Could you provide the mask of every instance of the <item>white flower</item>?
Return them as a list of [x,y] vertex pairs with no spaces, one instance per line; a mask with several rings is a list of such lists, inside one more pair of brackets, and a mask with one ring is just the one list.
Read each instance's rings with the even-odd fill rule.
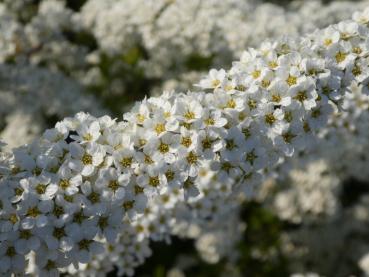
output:
[[88,237],[81,235],[74,237],[75,243],[74,248],[70,251],[70,255],[77,261],[83,263],[88,263],[91,259],[93,255],[97,255],[103,253],[104,249],[101,243],[93,240],[91,237]]
[[172,134],[168,133],[162,136],[163,137],[157,138],[155,137],[148,141],[148,142],[143,148],[144,153],[151,157],[153,161],[158,162],[164,161],[169,164],[173,163],[176,159],[175,154],[176,151],[175,146],[177,144],[177,140],[178,138]]
[[59,191],[63,192],[67,195],[73,195],[77,193],[82,183],[82,175],[80,174],[73,175],[71,170],[70,168],[66,166],[62,166],[58,171],[58,175],[59,179],[57,183],[59,188]]
[[345,72],[344,81],[349,85],[354,80],[361,82],[365,80],[365,79],[369,77],[368,63],[365,59],[364,61],[360,61],[355,63],[350,64],[347,68]]
[[42,227],[46,226],[48,222],[48,217],[45,215],[52,210],[53,202],[50,200],[44,200],[40,201],[37,197],[33,195],[29,195],[26,201],[22,201],[20,205],[20,210],[24,217],[20,223],[23,229],[31,229],[35,227]]
[[0,242],[0,272],[4,273],[9,272],[14,272],[14,273],[23,271],[25,267],[25,257],[17,252],[11,241],[4,241]]
[[[199,149],[200,153],[207,159],[211,159],[210,160],[215,158],[215,153],[220,151],[224,148],[225,144],[225,141],[221,139],[221,138],[218,133],[217,133],[211,129],[208,131],[202,130],[198,133],[198,137],[197,138],[201,146]],[[229,148],[233,147],[231,146],[232,141],[229,141]],[[236,144],[235,147],[233,148],[236,148]]]
[[272,83],[270,87],[270,91],[264,93],[267,100],[277,106],[279,105],[284,106],[289,106],[291,103],[291,98],[288,85],[284,82],[280,81],[277,81]]
[[296,102],[301,104],[306,110],[310,110],[317,105],[316,102],[318,95],[315,89],[315,85],[312,79],[308,78],[301,78],[301,80],[299,84],[295,86],[290,88],[290,92],[292,99]]
[[176,101],[174,107],[174,112],[178,119],[187,123],[195,123],[202,117],[203,113],[203,109],[201,104],[195,100],[189,97],[188,101],[186,98],[181,101],[181,100]]
[[121,227],[121,222],[123,217],[122,212],[124,212],[120,209],[115,209],[99,216],[100,217],[96,217],[96,224],[98,228],[98,234],[103,237],[106,238],[107,241],[111,243],[115,243]]
[[240,161],[245,150],[244,135],[241,130],[236,127],[232,127],[228,132],[227,137],[223,140],[225,140],[223,144],[222,143],[223,149],[218,150],[222,159],[232,162]]
[[218,129],[222,127],[227,124],[227,120],[222,114],[219,110],[214,110],[204,109],[203,114],[203,121],[199,128],[203,128],[207,127],[211,129]]
[[172,131],[176,131],[179,125],[177,121],[173,121],[167,122],[164,116],[159,114],[155,114],[152,118],[145,121],[143,126],[144,126],[146,134],[146,140],[153,136],[161,137],[163,135],[167,132]]
[[318,130],[325,126],[328,120],[329,115],[333,112],[333,109],[331,105],[327,104],[323,105],[320,105],[311,110],[310,114],[309,115],[308,120],[310,128],[315,129],[313,130]]
[[142,172],[137,178],[137,184],[144,189],[144,192],[150,197],[154,196],[158,191],[166,185],[166,180],[165,173],[160,171],[162,167],[160,163],[159,164],[152,166],[146,168],[145,172]]
[[325,29],[318,32],[317,35],[319,42],[319,44],[323,46],[324,47],[329,48],[335,45],[339,42],[340,38],[340,34],[338,30],[334,27],[333,26],[329,26],[329,27]]
[[195,177],[198,173],[198,169],[200,165],[202,157],[201,157],[196,149],[190,151],[186,149],[182,148],[178,150],[178,165],[180,169],[185,171],[190,177]]
[[18,230],[18,237],[16,241],[14,242],[14,246],[17,252],[23,254],[28,254],[31,250],[33,251],[37,251],[40,246],[40,240],[38,236],[36,235],[38,231],[39,230],[29,230],[25,229],[23,230]]
[[121,172],[113,168],[109,168],[101,171],[97,180],[95,184],[98,189],[102,191],[102,197],[107,201],[111,201],[120,200],[124,198],[125,192],[125,186],[129,183],[130,179],[130,173],[122,174],[119,173]]
[[328,51],[328,54],[330,58],[331,63],[338,67],[340,69],[344,69],[353,63],[355,59],[355,55],[353,54],[352,53],[351,45],[350,43],[345,41],[341,41],[340,43],[336,45],[331,47]]
[[341,86],[341,80],[339,76],[331,76],[331,74],[327,73],[320,75],[320,80],[319,87],[321,94],[326,95],[324,96],[328,97],[333,100],[337,100],[341,98],[342,96],[339,91]]
[[55,195],[58,190],[58,186],[54,183],[51,183],[51,178],[43,175],[39,175],[41,176],[33,177],[29,178],[28,181],[29,183],[27,184],[29,188],[31,193],[35,194],[41,200],[51,200]]
[[250,168],[254,168],[256,170],[263,168],[266,166],[268,157],[267,158],[268,149],[261,147],[261,143],[260,141],[256,141],[251,144],[248,147],[245,154],[244,153],[244,158],[245,164],[242,165],[242,167],[245,171],[249,171]]
[[340,36],[342,40],[346,40],[351,38],[352,37],[357,35],[359,30],[359,26],[356,22],[352,21],[342,21],[337,24],[337,28],[340,33]]
[[[102,194],[102,193],[106,191],[101,191],[97,188],[93,187],[89,181],[85,181],[81,186],[81,189],[85,197],[82,198],[82,201],[86,215],[94,215],[98,214],[105,213],[108,207],[108,199],[103,199]],[[122,193],[121,197],[123,197],[125,193]]]
[[81,125],[77,127],[76,131],[78,135],[76,136],[72,135],[71,138],[77,141],[82,142],[93,142],[97,140],[100,136],[100,126],[98,121],[92,121],[91,123],[87,123],[83,122]]
[[304,142],[305,142],[302,138],[303,129],[301,124],[291,124],[289,128],[282,133],[281,135],[276,137],[274,141],[275,144],[277,148],[281,150],[287,157],[292,156],[296,150],[301,150],[305,147]]
[[82,146],[75,143],[71,143],[70,146],[71,159],[67,165],[73,170],[80,173],[84,176],[91,176],[94,172],[96,167],[100,165],[103,161],[105,154],[103,149],[99,145],[95,143],[91,143],[87,144],[86,148],[82,147]]
[[180,164],[177,160],[177,162],[163,166],[163,170],[164,174],[165,182],[168,185],[162,189],[165,191],[166,188],[179,188],[187,178],[188,176],[187,172],[182,171],[180,167],[179,166]]
[[141,124],[143,124],[146,120],[150,118],[150,110],[146,100],[145,98],[142,102],[137,102],[130,112],[124,114],[124,119],[132,123]]
[[268,103],[263,105],[259,112],[260,112],[260,127],[262,131],[266,133],[268,137],[273,138],[277,135],[282,133],[288,126],[288,124],[284,119],[284,114],[282,109],[278,108],[274,108],[274,104]]
[[128,146],[130,147],[125,147],[124,149],[116,151],[113,154],[113,162],[116,168],[120,170],[121,172],[126,173],[137,167],[138,163],[137,162],[137,155],[136,151],[134,151],[132,147]]
[[212,88],[213,89],[217,88],[221,86],[226,77],[226,73],[224,69],[219,70],[213,69],[211,70],[210,70],[208,75],[207,78],[204,79],[200,81],[200,82],[197,86],[202,87],[200,88],[208,89]]
[[48,249],[52,250],[56,250],[59,249],[66,252],[70,251],[74,246],[74,242],[72,237],[67,234],[65,226],[49,226],[43,231],[44,235],[43,238],[46,243]]

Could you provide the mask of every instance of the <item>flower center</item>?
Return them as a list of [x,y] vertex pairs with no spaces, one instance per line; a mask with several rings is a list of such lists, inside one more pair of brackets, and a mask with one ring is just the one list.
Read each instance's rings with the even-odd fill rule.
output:
[[212,87],[214,87],[214,88],[219,86],[221,82],[219,81],[221,80],[216,79],[214,80],[212,80],[211,85],[212,83]]
[[8,257],[12,257],[16,255],[16,252],[14,247],[12,246],[11,246],[7,248],[6,254]]
[[191,137],[182,137],[181,140],[181,144],[186,147],[188,148],[192,143]]
[[122,206],[125,210],[129,210],[133,208],[134,202],[134,200],[130,201],[127,201],[122,204]]
[[158,146],[158,150],[162,153],[166,153],[169,152],[169,145],[164,143],[160,143],[159,148]]
[[117,180],[111,180],[108,185],[108,189],[109,188],[114,192],[116,192],[120,186]]
[[285,132],[287,133],[282,134],[282,136],[285,142],[287,143],[291,143],[292,139],[296,137],[296,135],[294,135],[294,134],[290,132]]
[[91,141],[93,137],[92,136],[90,133],[88,133],[84,135],[83,138],[85,141]]
[[193,164],[197,163],[198,159],[198,156],[192,151],[188,154],[187,158],[187,162],[190,164]]
[[160,184],[159,177],[157,176],[153,176],[155,177],[149,177],[149,185],[155,187],[156,187]]
[[168,181],[170,181],[174,180],[175,174],[172,170],[168,170],[165,174],[166,177]]
[[275,123],[276,119],[274,115],[272,114],[274,113],[268,113],[270,114],[266,114],[265,117],[265,122],[270,125],[273,125]]
[[108,217],[100,217],[98,221],[98,226],[103,230],[109,225],[108,221]]
[[299,91],[294,98],[295,99],[299,101],[300,102],[302,102],[308,99],[307,94],[306,96],[306,91]]
[[229,140],[226,140],[226,149],[228,150],[232,150],[237,147],[237,146],[234,141],[233,139]]
[[38,184],[35,189],[38,195],[39,193],[40,195],[45,193],[46,191],[47,186],[44,184]]
[[126,168],[131,166],[132,165],[133,157],[124,157],[120,162],[121,165]]
[[82,250],[89,250],[89,246],[92,242],[92,240],[82,239],[82,240],[78,242],[79,249]]
[[203,150],[204,149],[210,149],[212,146],[212,141],[209,137],[205,137],[202,141]]
[[337,63],[341,63],[342,62],[346,59],[347,55],[346,53],[339,51],[335,56],[335,58],[337,62]]
[[53,213],[56,217],[60,218],[59,217],[64,214],[64,210],[62,206],[59,206],[55,205],[53,211]]
[[195,118],[195,113],[191,111],[187,111],[184,115],[184,117],[188,120],[196,119]]
[[324,45],[327,46],[331,45],[333,42],[333,40],[328,38],[329,39],[325,39],[324,41]]
[[246,161],[248,161],[252,166],[254,162],[254,160],[258,157],[254,152],[254,150],[252,151],[248,153],[247,153],[246,157]]
[[31,231],[29,230],[21,230],[19,234],[19,237],[22,239],[28,240],[32,235]]
[[138,122],[138,123],[142,124],[144,122],[145,118],[145,116],[141,114],[137,114],[136,117],[136,118]]
[[64,228],[65,227],[60,227],[62,228],[54,228],[53,232],[53,236],[59,240],[63,237],[67,235],[66,234]]
[[41,213],[38,208],[39,207],[31,207],[33,208],[29,208],[27,211],[26,216],[29,216],[34,218],[41,214]]
[[165,125],[162,123],[160,123],[156,125],[154,129],[156,131],[157,135],[158,135],[166,131]]
[[289,86],[291,86],[297,84],[297,77],[290,75],[289,75],[286,81]]
[[100,201],[100,195],[96,192],[91,192],[91,194],[87,197],[91,202],[92,203],[94,204]]
[[70,184],[69,180],[65,179],[61,179],[59,183],[59,185],[63,190],[67,189],[70,185]]
[[231,99],[227,102],[227,106],[225,107],[233,109],[236,108],[236,102],[232,99]]
[[86,153],[85,153],[82,158],[82,162],[84,165],[88,165],[92,164],[92,162],[93,160],[91,155]]
[[254,70],[251,74],[254,79],[256,79],[260,77],[261,73],[261,71],[259,70]]
[[280,95],[278,94],[273,94],[272,97],[271,96],[273,102],[279,103],[282,99]]

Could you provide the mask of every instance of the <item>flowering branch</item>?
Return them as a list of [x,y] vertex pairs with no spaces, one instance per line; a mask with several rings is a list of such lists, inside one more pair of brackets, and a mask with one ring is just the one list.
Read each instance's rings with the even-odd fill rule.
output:
[[[182,93],[165,93],[161,96],[149,98],[137,103],[129,113],[124,114],[122,123],[107,116],[99,118],[83,113],[63,120],[33,143],[14,150],[12,157],[6,157],[1,161],[0,224],[0,272],[5,273],[25,273],[26,259],[33,253],[36,266],[33,270],[40,275],[55,274],[73,265],[90,263],[102,252],[136,253],[123,261],[115,260],[122,273],[132,274],[134,266],[139,265],[150,252],[147,246],[147,239],[166,239],[172,231],[176,221],[185,218],[207,225],[210,217],[216,217],[221,211],[213,209],[214,199],[226,204],[221,207],[226,210],[233,202],[226,200],[241,194],[251,196],[253,190],[282,160],[309,146],[312,137],[326,125],[328,119],[339,105],[354,81],[366,95],[368,89],[367,57],[369,52],[368,35],[369,10],[353,15],[353,20],[345,21],[296,40],[287,38],[272,42],[263,43],[259,49],[251,49],[244,53],[240,61],[234,63],[230,70],[211,70],[208,76],[197,85],[205,91]],[[193,207],[200,205],[209,208],[205,214],[193,213]],[[128,250],[138,242],[145,242],[144,247]]]

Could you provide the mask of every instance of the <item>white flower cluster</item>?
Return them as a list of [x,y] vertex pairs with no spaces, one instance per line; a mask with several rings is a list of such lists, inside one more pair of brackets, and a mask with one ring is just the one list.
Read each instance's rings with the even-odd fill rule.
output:
[[[362,93],[363,88],[353,81],[343,100],[343,109],[336,112],[334,116],[330,118],[328,126],[320,132],[319,139],[310,150],[283,163],[284,169],[278,172],[278,177],[287,176],[271,186],[267,189],[266,198],[260,199],[276,212],[279,217],[286,222],[294,224],[296,229],[282,231],[285,246],[283,251],[290,261],[289,266],[292,271],[302,271],[314,268],[324,275],[330,275],[338,273],[343,276],[351,274],[353,264],[369,274],[365,264],[365,258],[368,253],[369,245],[363,238],[368,237],[368,230],[366,226],[369,216],[367,197],[368,187],[368,143],[369,139],[367,127],[368,113],[368,96]],[[331,264],[336,264],[337,259],[341,261],[339,267],[332,268]],[[341,252],[342,248],[349,248],[353,251]],[[328,256],[326,249],[330,249]],[[368,70],[363,66],[363,71]]]
[[272,184],[278,186],[278,191],[275,195],[273,201],[274,210],[281,219],[290,221],[296,224],[303,222],[301,221],[315,223],[320,220],[325,220],[333,218],[338,213],[339,207],[338,198],[340,190],[339,189],[340,180],[329,171],[330,169],[324,160],[315,160],[308,163],[303,167],[294,169],[290,171],[288,180],[284,180],[279,184]]
[[55,117],[59,119],[82,110],[88,111],[100,115],[109,112],[103,109],[97,99],[90,95],[81,95],[82,88],[79,84],[71,80],[60,74],[53,73],[47,70],[30,66],[0,65],[0,73],[1,77],[0,90],[0,103],[1,101],[0,116],[6,120],[0,119],[0,124],[6,124],[1,136],[9,142],[9,147],[17,147],[25,143],[31,142],[35,137],[39,135],[41,130],[45,128],[47,119]]
[[[351,206],[347,207],[338,217],[318,224],[303,225],[302,228],[292,228],[282,234],[282,251],[289,260],[289,267],[292,272],[307,272],[313,269],[319,272],[323,276],[335,275],[340,276],[348,276],[353,273],[353,268],[361,268],[363,272],[359,275],[360,270],[357,269],[358,276],[366,276],[369,272],[365,262],[365,258],[368,254],[369,245],[367,240],[369,217],[369,199],[368,195],[364,195]],[[342,251],[346,249],[350,251]]]
[[[242,1],[234,0],[219,1],[209,0],[170,1],[166,0],[154,1],[137,0],[109,1],[89,0],[82,8],[81,12],[77,15],[82,25],[93,33],[100,48],[89,56],[97,64],[104,59],[104,55],[111,57],[113,64],[109,70],[113,72],[125,67],[121,59],[122,53],[135,53],[144,57],[137,61],[137,66],[141,68],[146,78],[158,78],[166,82],[163,87],[171,88],[180,86],[188,88],[189,83],[184,80],[188,74],[194,73],[196,79],[200,78],[201,72],[211,66],[216,67],[223,67],[228,65],[233,59],[238,58],[246,47],[258,45],[266,39],[272,39],[281,37],[287,34],[296,35],[312,31],[349,18],[354,11],[364,7],[368,2],[342,2],[325,5],[318,1],[298,1],[284,7],[277,5],[255,0]],[[130,90],[117,75],[108,90],[117,93]],[[87,76],[92,80],[104,80],[104,74],[98,67],[92,67]],[[162,91],[163,86],[161,81],[156,91]]]
[[[369,118],[368,107],[369,109],[369,95],[361,93],[362,89],[357,83],[353,83],[350,88],[350,92],[344,97],[343,106],[344,110],[331,119],[328,128],[320,135],[323,139],[313,154],[315,156],[320,155],[324,157],[331,168],[342,179],[346,179],[351,177],[363,182],[367,181],[369,177],[369,132],[367,126]],[[359,73],[355,73],[359,76],[364,72],[368,70],[367,66],[357,68]],[[369,87],[364,87],[365,92]],[[342,147],[337,147],[338,144]]]
[[352,83],[356,83],[363,94],[367,93],[369,75],[365,70],[357,75],[357,68],[366,63],[369,50],[368,37],[369,9],[354,15],[353,20],[345,21],[299,39],[286,38],[272,42],[263,43],[259,49],[249,49],[229,71],[213,69],[198,85],[203,91],[174,94],[167,92],[159,97],[148,98],[138,103],[118,122],[107,116],[96,118],[83,112],[57,123],[54,129],[47,130],[42,137],[31,144],[14,150],[14,158],[9,160],[11,171],[1,178],[0,249],[0,270],[5,274],[25,272],[27,255],[34,255],[37,275],[56,275],[59,269],[64,270],[72,265],[77,271],[79,263],[95,266],[106,265],[93,260],[107,248],[111,263],[116,262],[121,273],[132,274],[132,268],[143,261],[150,252],[147,246],[147,239],[167,240],[176,222],[192,222],[210,228],[230,211],[236,210],[243,195],[250,198],[263,177],[268,176],[283,158],[292,156],[299,151],[309,147],[314,134],[323,130],[336,105],[340,106]]
[[[295,229],[283,231],[282,235],[285,246],[283,252],[289,260],[289,268],[293,271],[305,271],[314,268],[324,275],[338,274],[344,276],[352,274],[352,265],[359,267],[368,275],[369,272],[365,263],[365,258],[368,254],[369,244],[363,239],[369,235],[366,226],[369,218],[368,201],[368,141],[367,121],[368,117],[368,96],[362,93],[362,88],[353,82],[343,100],[343,109],[330,118],[328,126],[319,134],[320,138],[309,151],[290,160],[285,161],[283,170],[278,172],[278,177],[288,176],[271,185],[265,194],[266,198],[261,199],[268,207],[273,209],[279,217],[286,222],[294,224]],[[333,267],[337,260],[340,260],[340,267]],[[343,247],[352,251],[342,252]]]
[[32,140],[49,124],[50,118],[55,122],[55,118],[58,120],[82,110],[99,115],[105,114],[109,112],[101,108],[101,104],[94,96],[84,94],[82,85],[68,74],[78,75],[80,70],[84,69],[85,63],[84,58],[87,52],[84,46],[71,43],[67,40],[65,33],[75,26],[71,11],[66,9],[62,1],[41,1],[35,12],[32,1],[7,1],[0,2],[0,73],[1,77],[0,88],[0,129],[5,129],[1,137],[16,136],[16,139],[8,140],[8,148],[19,146]]
[[[6,128],[6,137],[12,134],[19,134],[17,140],[9,141],[9,148],[29,142],[45,126],[49,126],[50,118],[58,120],[82,110],[98,115],[102,114],[101,103],[124,102],[125,106],[140,93],[160,92],[165,88],[181,88],[184,92],[195,82],[199,80],[203,70],[213,67],[225,67],[247,47],[257,45],[267,38],[275,38],[287,34],[300,34],[348,18],[352,11],[364,7],[367,1],[333,3],[325,6],[320,1],[296,2],[285,7],[264,3],[258,0],[251,1],[229,0],[219,2],[212,0],[171,1],[163,0],[158,1],[146,0],[103,1],[89,0],[80,9],[72,10],[65,1],[53,0],[34,1],[14,0],[7,0],[0,2],[0,46],[1,78],[0,97],[3,104],[0,108],[0,129]],[[25,117],[33,119],[31,126],[27,124],[28,120],[12,120],[21,116],[19,110],[27,110]],[[85,92],[99,95],[99,101],[91,96],[87,97]],[[121,107],[110,108],[110,114],[115,114]],[[23,136],[18,133],[18,129],[26,131],[27,135]],[[124,97],[115,102],[114,97]]]
[[83,68],[85,62],[84,58],[88,50],[83,45],[77,45],[68,40],[66,31],[78,31],[80,26],[72,10],[66,8],[64,1],[48,0],[41,1],[37,6],[32,1],[12,0],[6,0],[0,3],[0,27],[1,31],[0,40],[0,61],[3,62],[26,64],[37,65],[55,70],[59,67],[70,70],[75,70]]

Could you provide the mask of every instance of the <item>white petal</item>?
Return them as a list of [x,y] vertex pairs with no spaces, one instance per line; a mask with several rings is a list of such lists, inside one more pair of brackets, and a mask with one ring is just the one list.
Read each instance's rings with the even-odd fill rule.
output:
[[23,229],[31,229],[33,228],[35,224],[35,220],[32,218],[28,217],[26,218],[21,221],[21,225]]
[[45,241],[49,249],[54,250],[56,250],[59,246],[59,241],[54,237],[50,235],[48,236],[46,236]]
[[125,195],[125,191],[124,188],[120,188],[116,191],[115,196],[117,199],[123,199]]
[[14,246],[16,250],[17,253],[23,254],[27,254],[29,250],[27,246],[27,241],[24,239],[19,239],[14,242]]
[[24,256],[18,255],[16,255],[16,256],[12,258],[12,265],[15,269],[19,270],[23,270],[25,267],[25,260]]
[[82,263],[88,263],[90,260],[90,254],[89,252],[85,250],[80,250],[82,251],[78,251],[77,256],[78,261]]
[[83,170],[83,165],[81,161],[77,160],[70,160],[68,163],[69,168],[70,168],[75,171],[77,172],[81,172],[82,168]]
[[95,167],[92,165],[87,165],[85,166],[84,166],[81,172],[82,175],[85,176],[89,176],[93,174]]
[[9,257],[7,256],[3,256],[2,258],[1,256],[0,263],[0,272],[4,272],[8,271],[11,265],[11,261]]
[[66,252],[72,250],[72,249],[74,246],[74,244],[71,238],[67,237],[63,237],[60,241],[60,248],[64,251]]
[[43,227],[47,225],[48,221],[48,220],[47,216],[43,215],[39,215],[36,220],[36,223],[37,227]]

